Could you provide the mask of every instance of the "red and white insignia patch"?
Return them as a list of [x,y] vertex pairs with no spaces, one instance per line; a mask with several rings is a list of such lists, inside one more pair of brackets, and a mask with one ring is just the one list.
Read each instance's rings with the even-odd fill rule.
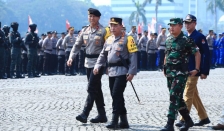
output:
[[202,40],[202,44],[205,44],[205,40],[203,38]]

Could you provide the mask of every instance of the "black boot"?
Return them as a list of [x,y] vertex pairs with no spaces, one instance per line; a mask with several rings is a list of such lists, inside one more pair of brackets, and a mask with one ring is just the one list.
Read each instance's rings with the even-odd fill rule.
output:
[[10,72],[10,78],[12,79],[16,79],[16,78],[13,72]]
[[34,77],[32,73],[28,73],[28,78],[34,78]]
[[7,79],[7,77],[3,74],[5,73],[0,73],[0,79]]
[[87,123],[88,114],[87,114],[83,112],[79,115],[77,117],[76,115],[76,120],[77,120],[83,123]]
[[40,73],[33,73],[33,76],[36,77],[42,77],[38,74]]
[[103,115],[99,115],[101,114],[97,115],[94,119],[93,117],[90,121],[92,123],[106,123],[107,122],[107,118],[105,114]]
[[26,78],[20,74],[16,74],[16,78]]
[[189,114],[189,112],[187,108],[184,109],[180,110],[179,111],[179,112],[182,116],[184,118],[185,122],[183,125],[183,126],[180,127],[180,131],[189,131],[187,130],[191,127],[193,127],[194,123],[191,118]]
[[125,114],[121,115],[120,114],[120,119],[119,128],[125,129],[123,128],[129,128],[129,124],[127,119],[127,115]]
[[165,127],[159,131],[174,131],[174,125],[173,127],[174,121],[174,119],[172,119],[168,118],[168,121]]
[[119,115],[117,114],[113,114],[112,117],[111,123],[106,126],[106,128],[115,129],[119,128],[118,127],[118,121]]
[[105,108],[104,107],[100,109],[98,109],[98,115],[94,118],[93,118],[89,121],[92,123],[106,123],[107,122],[106,111],[105,113]]
[[184,125],[184,121],[180,120],[179,122],[174,125],[177,127],[182,127]]

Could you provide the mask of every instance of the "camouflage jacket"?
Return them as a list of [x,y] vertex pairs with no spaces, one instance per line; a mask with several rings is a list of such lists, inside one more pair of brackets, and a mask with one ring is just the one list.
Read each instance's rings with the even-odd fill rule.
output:
[[178,75],[188,75],[188,69],[189,57],[191,54],[195,54],[198,50],[197,46],[191,38],[183,34],[183,32],[181,32],[180,35],[175,38],[176,37],[170,36],[168,37],[166,41],[166,55],[165,53],[166,58],[165,69],[166,67],[166,72],[165,72],[167,77],[174,77]]

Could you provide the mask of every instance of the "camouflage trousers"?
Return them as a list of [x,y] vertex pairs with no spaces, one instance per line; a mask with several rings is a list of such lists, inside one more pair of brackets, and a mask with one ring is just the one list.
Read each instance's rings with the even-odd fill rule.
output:
[[168,114],[168,118],[174,119],[175,120],[177,118],[178,112],[179,111],[182,109],[186,109],[186,105],[184,100],[183,98],[183,94],[185,87],[187,79],[188,76],[186,75],[178,75],[174,77],[167,77],[167,83],[169,90],[170,98],[170,102]]

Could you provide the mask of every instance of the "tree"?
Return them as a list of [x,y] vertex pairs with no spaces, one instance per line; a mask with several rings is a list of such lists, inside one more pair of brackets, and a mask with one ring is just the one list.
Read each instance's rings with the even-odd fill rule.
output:
[[133,11],[130,16],[129,19],[129,24],[132,25],[133,25],[133,21],[135,20],[137,25],[138,23],[139,25],[139,18],[141,15],[142,19],[142,20],[145,26],[147,24],[147,20],[145,16],[145,8],[144,10],[145,4],[140,4],[138,0],[138,2],[135,2],[135,0],[132,0],[136,8],[136,11]]
[[205,2],[206,2],[210,1],[209,2],[207,6],[207,9],[209,12],[210,10],[213,15],[214,13],[215,21],[215,33],[217,30],[217,9],[219,9],[224,12],[224,0],[205,0]]
[[[162,0],[156,0],[155,9],[156,17],[156,21],[158,21],[157,16],[158,18],[158,6],[161,6],[162,4]],[[151,4],[152,0],[146,0],[142,3],[146,4],[147,3]],[[168,0],[166,1],[173,2],[174,2],[174,0]],[[157,24],[156,22],[156,27],[155,27],[157,30]]]

